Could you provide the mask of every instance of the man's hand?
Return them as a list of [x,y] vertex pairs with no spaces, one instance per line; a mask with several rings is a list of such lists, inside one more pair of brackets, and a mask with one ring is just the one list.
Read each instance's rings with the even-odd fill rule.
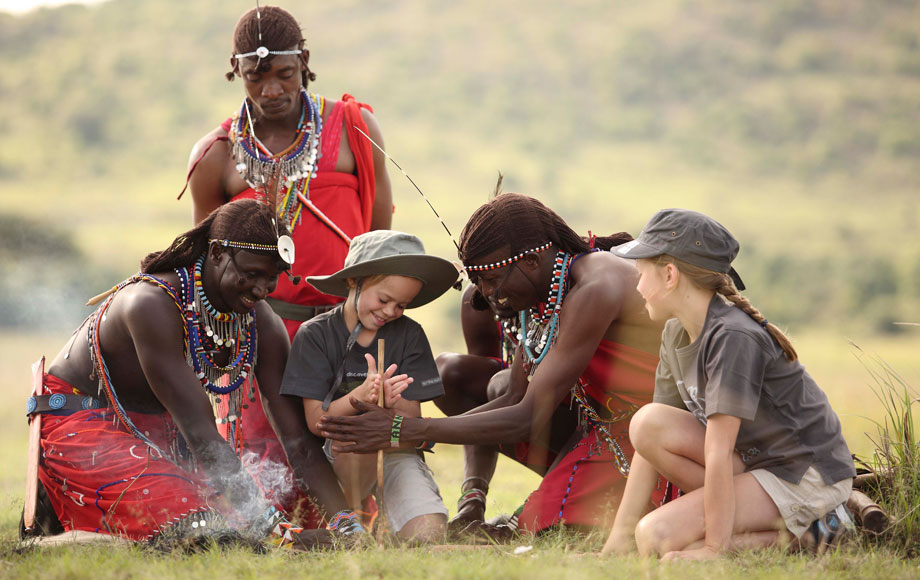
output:
[[385,409],[373,404],[363,402],[352,396],[348,400],[359,414],[352,416],[322,416],[318,424],[318,429],[321,435],[334,441],[333,448],[334,452],[370,453],[378,450],[390,448],[390,435],[395,411],[391,409]]

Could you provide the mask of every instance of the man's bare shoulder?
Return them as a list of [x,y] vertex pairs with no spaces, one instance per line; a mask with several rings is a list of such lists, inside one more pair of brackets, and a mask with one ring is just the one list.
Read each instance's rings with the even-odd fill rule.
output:
[[263,301],[261,301],[255,305],[256,318],[258,326],[258,339],[261,346],[289,344],[290,340],[286,328],[282,319],[276,315],[269,305]]
[[593,292],[598,292],[602,293],[609,292],[611,288],[621,289],[634,287],[636,283],[637,272],[633,261],[624,259],[606,251],[598,251],[583,256],[577,260],[572,270],[572,275],[578,285]]
[[229,137],[228,132],[220,126],[218,126],[198,140],[193,147],[190,155],[189,162],[190,167],[197,162],[215,160],[223,163],[228,158],[230,151]]
[[[122,315],[126,321],[136,322],[154,322],[158,324],[171,324],[174,318],[176,323],[181,322],[181,312],[176,302],[166,289],[151,281],[138,281],[121,289],[113,302],[113,313]],[[153,275],[159,280],[167,285],[178,296],[178,277],[175,273],[168,272]]]

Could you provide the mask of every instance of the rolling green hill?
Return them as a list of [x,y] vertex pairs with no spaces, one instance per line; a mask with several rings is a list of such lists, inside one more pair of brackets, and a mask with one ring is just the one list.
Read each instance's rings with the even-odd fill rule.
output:
[[[711,213],[736,233],[743,247],[737,263],[755,303],[773,319],[794,327],[815,324],[897,331],[892,321],[920,321],[920,261],[918,187],[920,145],[920,4],[905,0],[785,0],[738,2],[663,0],[635,3],[594,0],[510,2],[346,1],[289,5],[304,25],[318,92],[336,96],[346,91],[373,105],[391,152],[427,192],[456,234],[489,192],[500,169],[505,175],[505,189],[541,197],[579,230],[634,232],[659,207],[683,206]],[[0,98],[5,110],[0,122],[0,215],[21,225],[18,235],[0,231],[5,280],[1,281],[7,325],[70,323],[81,317],[41,316],[41,306],[27,310],[16,305],[55,301],[63,310],[133,270],[143,253],[164,246],[191,222],[190,200],[177,201],[191,145],[240,105],[241,86],[226,82],[232,27],[251,2],[207,0],[113,0],[95,7],[69,6],[16,16],[0,14]],[[392,171],[397,210],[394,226],[421,234],[431,250],[448,255],[452,245],[413,190]],[[71,240],[71,249],[32,256],[25,250],[39,234]],[[453,303],[434,306],[431,314],[447,325]]]

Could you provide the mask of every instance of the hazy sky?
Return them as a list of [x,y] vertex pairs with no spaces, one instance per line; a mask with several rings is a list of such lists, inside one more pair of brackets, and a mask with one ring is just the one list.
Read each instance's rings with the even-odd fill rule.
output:
[[96,4],[105,0],[0,0],[0,11],[19,13],[25,12],[33,8],[40,6],[53,6],[65,4],[73,4],[77,3],[88,4]]

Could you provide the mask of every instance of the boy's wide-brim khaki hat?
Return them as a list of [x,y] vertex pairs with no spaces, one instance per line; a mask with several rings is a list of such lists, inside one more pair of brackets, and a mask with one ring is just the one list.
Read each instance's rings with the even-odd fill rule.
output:
[[611,248],[615,254],[629,259],[650,258],[665,254],[699,267],[729,275],[738,290],[744,290],[745,286],[736,271],[732,268],[731,263],[738,253],[741,246],[726,228],[712,218],[698,212],[682,209],[665,209],[656,213],[648,222],[636,240]]
[[414,235],[392,230],[376,230],[353,237],[343,269],[331,275],[306,277],[308,282],[323,293],[347,298],[349,291],[347,283],[348,278],[359,279],[375,275],[399,275],[421,280],[424,284],[417,296],[408,304],[407,308],[419,307],[437,298],[449,289],[458,279],[459,273],[455,265],[449,261],[439,257],[427,255],[420,239]]

